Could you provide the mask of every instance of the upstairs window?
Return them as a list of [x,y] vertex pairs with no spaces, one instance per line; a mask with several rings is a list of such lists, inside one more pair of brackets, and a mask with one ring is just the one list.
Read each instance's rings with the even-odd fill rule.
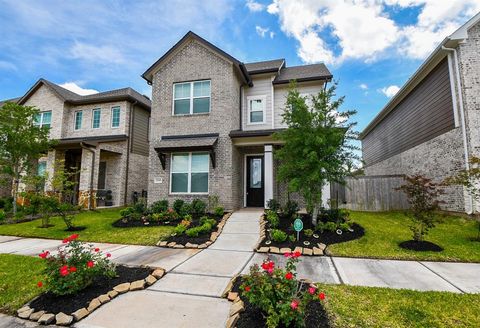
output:
[[92,112],[92,128],[96,129],[100,127],[101,117],[101,109],[93,109]]
[[199,81],[179,83],[174,84],[174,91],[173,115],[185,115],[206,113],[210,112],[210,98],[211,94],[210,81]]
[[38,162],[37,171],[37,175],[42,177],[46,175],[46,171],[47,163],[46,161],[40,161]]
[[37,114],[34,120],[34,124],[37,126],[50,128],[51,124],[51,115],[52,115],[51,111],[44,111],[46,112],[41,112]]
[[114,128],[118,128],[120,125],[120,107],[118,106],[114,107],[112,107],[111,123],[111,127]]
[[83,112],[81,111],[76,111],[74,114],[75,119],[74,122],[74,129],[77,130],[81,129],[82,127]]
[[249,97],[247,98],[248,102],[248,124],[261,124],[265,123],[265,107],[266,97],[264,96],[257,96],[253,97]]

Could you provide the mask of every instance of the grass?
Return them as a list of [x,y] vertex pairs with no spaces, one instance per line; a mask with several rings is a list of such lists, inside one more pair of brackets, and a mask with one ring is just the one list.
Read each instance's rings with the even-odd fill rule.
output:
[[399,290],[383,288],[349,286],[345,285],[321,285],[321,289],[327,295],[325,306],[334,323],[334,327],[342,328],[351,327],[405,328],[422,327],[436,328],[445,327],[480,327],[480,294],[459,294],[444,292],[423,292],[408,290]]
[[[85,226],[86,229],[77,233],[80,235],[79,240],[85,241],[142,245],[155,245],[160,239],[170,235],[173,231],[173,227],[144,227],[122,228],[114,228],[111,224],[120,218],[120,209],[116,208],[114,209],[104,209],[96,211],[84,211],[76,215],[74,223],[77,226]],[[63,239],[73,233],[65,231],[66,226],[61,218],[56,217],[51,219],[51,224],[55,225],[49,228],[40,228],[41,220],[36,220],[24,223],[0,225],[0,235],[10,235],[26,237],[34,237],[56,239]]]
[[12,314],[19,308],[42,292],[37,286],[37,282],[42,280],[42,272],[44,268],[43,260],[39,258],[35,258],[16,255],[0,254],[0,312]]
[[478,222],[460,217],[438,215],[439,221],[435,228],[431,230],[426,239],[444,248],[443,252],[419,252],[406,250],[398,246],[400,242],[413,239],[409,227],[409,219],[401,212],[352,212],[351,217],[353,221],[363,226],[366,231],[365,236],[357,240],[333,245],[327,247],[333,255],[340,256],[382,258],[416,260],[475,262],[480,262],[480,242],[475,240],[478,230]]

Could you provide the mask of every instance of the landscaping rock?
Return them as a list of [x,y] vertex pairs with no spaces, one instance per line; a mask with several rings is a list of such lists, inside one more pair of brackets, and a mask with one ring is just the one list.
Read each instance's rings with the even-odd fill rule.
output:
[[202,244],[198,246],[198,249],[203,249],[207,248],[207,245],[206,244]]
[[107,295],[108,295],[110,299],[112,299],[116,297],[116,295],[117,297],[119,293],[117,291],[113,290],[111,291],[109,291]]
[[55,316],[56,324],[57,325],[63,326],[67,326],[71,324],[73,321],[73,316],[67,315],[62,312],[60,312]]
[[256,251],[259,253],[267,253],[269,251],[269,247],[261,247]]
[[230,309],[229,316],[232,316],[243,311],[244,311],[244,303],[243,301],[239,301],[239,302],[233,304]]
[[172,247],[176,249],[181,249],[185,248],[185,246],[180,244],[177,244]]
[[92,312],[97,309],[97,308],[101,306],[101,303],[99,299],[97,297],[90,302],[88,308],[87,306],[87,311],[91,313]]
[[85,308],[82,308],[72,313],[72,315],[75,321],[79,321],[89,315],[89,311]]
[[110,297],[106,294],[102,294],[104,295],[100,295],[98,298],[98,300],[102,303],[100,304],[104,304],[110,301]]
[[322,243],[318,243],[318,248],[322,250],[323,252],[325,250],[327,246],[326,245]]
[[193,244],[189,242],[185,245],[185,247],[190,248],[198,248],[198,244]]
[[30,315],[29,320],[36,321],[38,321],[42,315],[46,313],[46,311],[41,310],[43,311],[34,312]]
[[239,319],[240,315],[238,313],[233,316],[231,316],[228,320],[226,324],[226,328],[234,328],[236,324]]
[[145,277],[145,281],[148,286],[150,286],[154,284],[157,280],[153,275],[149,275],[146,279]]
[[313,250],[309,248],[304,248],[303,251],[303,255],[307,255],[311,256],[313,254]]
[[216,232],[212,232],[210,237],[210,241],[215,241],[217,239],[218,235],[218,233]]
[[23,319],[29,319],[30,316],[34,313],[34,309],[30,309],[30,308],[27,310],[25,310],[19,313],[18,312],[18,317],[22,318]]
[[279,254],[279,252],[280,252],[278,247],[270,247],[270,252],[272,253]]
[[28,306],[23,306],[23,307],[17,310],[17,314],[22,313],[20,312],[24,312],[30,310],[31,308],[27,305]]
[[281,254],[290,253],[291,253],[291,249],[289,248],[281,248],[280,251]]
[[222,294],[222,297],[227,297],[228,293],[229,294],[233,287],[233,282],[231,282],[235,279],[231,279],[224,290]]
[[166,245],[169,247],[174,247],[176,244],[176,242],[171,242]]
[[323,255],[323,251],[319,248],[315,247],[313,249],[313,255],[315,255],[319,256]]
[[205,244],[208,246],[212,244],[214,242],[211,241],[207,241]]
[[120,294],[122,294],[128,291],[129,291],[130,287],[130,283],[126,282],[128,283],[123,283],[118,285],[114,287],[114,291],[115,291]]
[[160,268],[153,270],[152,276],[156,278],[157,279],[158,279],[162,278],[165,273],[165,270]]
[[294,252],[300,252],[300,254],[303,254],[303,248],[301,247],[297,247],[299,246],[295,247]]
[[236,292],[229,292],[228,295],[227,300],[228,298],[228,300],[233,302],[238,296],[238,293]]
[[164,247],[167,246],[168,242],[166,241],[162,241],[160,242],[159,242],[158,246]]
[[45,313],[47,314],[44,314],[39,318],[38,323],[43,325],[47,325],[51,323],[55,320],[55,315],[50,313]]
[[130,285],[130,291],[141,290],[143,290],[145,286],[145,280],[139,280],[132,282]]
[[326,249],[323,251],[325,255],[330,256],[333,254],[329,251],[328,247],[327,249]]

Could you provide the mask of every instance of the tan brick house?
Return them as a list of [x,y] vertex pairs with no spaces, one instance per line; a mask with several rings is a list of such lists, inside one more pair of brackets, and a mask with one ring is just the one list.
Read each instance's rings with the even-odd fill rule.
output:
[[[18,104],[37,107],[40,111],[35,124],[50,127],[50,137],[59,141],[56,147],[38,161],[38,173],[48,172],[53,174],[55,160],[64,160],[67,167],[76,167],[80,173],[75,177],[78,189],[73,202],[87,207],[95,207],[97,198],[105,198],[106,193],[111,194],[111,205],[115,206],[131,203],[133,192],[140,192],[147,189],[148,167],[148,142],[150,111],[151,101],[131,88],[126,88],[82,96],[44,79],[39,79],[23,97],[14,99]],[[45,185],[47,191],[50,186]],[[106,204],[98,202],[100,206]]]
[[228,210],[248,206],[264,206],[269,199],[276,198],[282,200],[286,199],[286,187],[276,181],[275,172],[276,163],[271,150],[281,143],[272,139],[272,133],[285,127],[281,119],[290,80],[296,80],[301,95],[317,94],[333,77],[324,64],[287,67],[284,58],[252,63],[243,63],[190,31],[142,75],[153,88],[149,169],[149,203],[162,199],[188,199],[199,198],[205,199],[210,195],[217,195]]

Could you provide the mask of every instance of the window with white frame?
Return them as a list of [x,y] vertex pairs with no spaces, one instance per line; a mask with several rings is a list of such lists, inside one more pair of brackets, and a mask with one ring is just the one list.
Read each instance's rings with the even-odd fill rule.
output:
[[211,84],[209,80],[197,81],[189,82],[175,83],[173,87],[173,115],[183,115],[207,113],[210,112],[210,106]]
[[251,124],[261,124],[265,123],[265,109],[266,97],[264,96],[253,96],[247,98],[248,104],[248,123]]
[[43,126],[50,128],[51,124],[51,118],[52,112],[50,111],[45,111],[37,114],[34,119],[34,123],[36,126],[45,127]]
[[112,107],[111,116],[111,127],[114,128],[118,128],[120,125],[120,107],[118,106],[114,106],[116,107]]
[[75,120],[74,121],[74,129],[77,130],[81,129],[82,127],[83,111],[75,111],[74,116]]
[[197,153],[172,153],[171,158],[170,189],[171,193],[208,193],[209,165],[209,153]]
[[101,116],[101,109],[97,108],[92,110],[92,128],[96,129],[99,128],[100,128]]
[[47,163],[46,161],[39,161],[37,167],[37,175],[42,177],[46,175],[46,171]]

